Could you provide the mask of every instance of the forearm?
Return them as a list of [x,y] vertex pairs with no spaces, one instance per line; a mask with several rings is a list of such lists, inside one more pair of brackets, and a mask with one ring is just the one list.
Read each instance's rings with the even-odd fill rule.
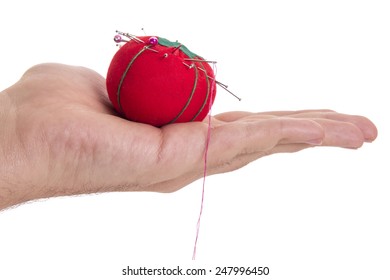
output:
[[[25,133],[24,129],[28,129],[28,126],[18,124],[18,115],[19,113],[15,104],[16,101],[11,98],[21,92],[21,88],[16,84],[0,93],[0,211],[6,208],[34,199],[42,197],[38,192],[39,188],[33,188],[34,169],[39,163],[34,160],[30,155],[29,148],[23,141],[23,139],[30,139],[29,135]],[[31,162],[30,166],[26,163]]]
[[17,87],[10,87],[0,93],[0,211],[5,208],[36,198],[36,195],[29,184],[29,180],[26,180],[32,170],[26,166],[25,162],[28,157],[28,153],[20,140],[27,137],[22,131],[17,131],[18,112],[11,96],[16,93]]
[[0,210],[7,207],[13,204],[11,201],[12,191],[9,175],[10,177],[10,167],[12,166],[12,162],[8,162],[9,160],[9,156],[7,152],[9,148],[9,139],[10,127],[12,120],[10,120],[11,103],[7,94],[5,90],[0,93],[0,131]]

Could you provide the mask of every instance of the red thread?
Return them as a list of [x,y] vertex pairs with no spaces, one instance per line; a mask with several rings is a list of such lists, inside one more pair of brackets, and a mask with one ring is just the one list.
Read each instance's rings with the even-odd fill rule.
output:
[[[203,180],[202,188],[201,201],[200,210],[197,223],[196,230],[196,237],[195,239],[193,251],[192,260],[196,260],[196,253],[198,237],[199,237],[200,224],[203,211],[204,199],[205,190],[205,186],[207,174],[207,166],[208,152],[211,135],[211,110],[212,104],[211,100],[212,96],[210,93],[209,111],[208,116],[208,125],[206,141],[205,146],[204,159]],[[215,86],[216,76],[216,66],[213,62],[214,79],[212,79],[210,88],[210,92],[213,92]]]

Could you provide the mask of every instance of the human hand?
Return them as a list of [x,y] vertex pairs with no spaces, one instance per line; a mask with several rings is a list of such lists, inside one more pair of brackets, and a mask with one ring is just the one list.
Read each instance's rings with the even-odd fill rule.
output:
[[[208,128],[208,121],[168,125],[161,128],[128,121],[119,117],[108,100],[103,77],[90,69],[57,64],[42,64],[29,69],[17,83],[0,94],[0,209],[38,198],[88,193],[118,191],[146,191],[169,192],[175,191],[203,176],[203,164]],[[232,171],[264,156],[282,152],[294,152],[314,146],[331,146],[349,148],[358,148],[365,142],[372,142],[378,134],[373,122],[364,117],[341,114],[328,110],[299,111],[258,113],[232,112],[217,115],[211,119],[211,135],[208,153],[207,175]]]

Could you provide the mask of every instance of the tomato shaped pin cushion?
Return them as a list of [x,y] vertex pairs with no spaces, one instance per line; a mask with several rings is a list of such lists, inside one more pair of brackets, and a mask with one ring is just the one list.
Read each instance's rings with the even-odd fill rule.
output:
[[114,37],[115,43],[125,43],[115,54],[110,64],[107,75],[106,84],[110,101],[118,112],[125,118],[131,121],[144,123],[159,127],[169,124],[196,121],[202,121],[207,115],[214,101],[216,94],[215,79],[214,72],[208,62],[178,42],[173,42],[157,36],[136,36],[117,31],[118,34]]

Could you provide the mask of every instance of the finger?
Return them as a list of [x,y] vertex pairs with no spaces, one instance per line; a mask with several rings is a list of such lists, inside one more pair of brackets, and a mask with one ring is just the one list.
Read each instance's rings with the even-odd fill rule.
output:
[[309,110],[287,111],[274,111],[255,113],[251,112],[239,111],[227,112],[219,114],[213,117],[215,118],[215,119],[226,122],[231,122],[244,119],[255,118],[261,119],[273,117],[279,117],[295,115],[303,113],[314,113],[329,112],[333,112],[335,111],[324,109],[321,109],[317,110]]
[[223,126],[217,127],[212,131],[209,154],[210,156],[210,166],[216,166],[230,162],[239,155],[250,154],[258,152],[267,152],[280,143],[287,144],[300,143],[304,143],[312,145],[321,144],[324,136],[323,128],[317,123],[311,120],[287,118],[273,118],[250,123],[242,122],[230,123]]
[[324,128],[325,137],[323,139],[322,146],[329,146],[347,148],[351,148],[355,149],[361,147],[365,141],[365,137],[361,129],[356,125],[354,123],[331,120],[321,119],[313,119]]
[[370,142],[375,140],[377,136],[378,132],[376,126],[367,118],[362,116],[356,115],[350,115],[338,113],[330,111],[317,112],[306,112],[298,112],[289,116],[296,118],[318,118],[332,120],[336,121],[345,122],[351,123],[355,125],[360,129],[364,136],[364,140]]
[[282,144],[276,146],[270,150],[266,151],[256,152],[257,153],[239,155],[228,162],[226,162],[218,166],[211,167],[208,171],[208,175],[223,173],[230,172],[241,168],[247,165],[252,162],[269,155],[279,153],[291,153],[300,151],[308,148],[313,147],[313,145],[305,144]]
[[349,122],[355,124],[362,132],[364,136],[365,141],[371,142],[375,140],[377,136],[378,132],[376,126],[367,118],[362,116],[354,115],[350,115],[338,113],[330,110],[303,110],[299,111],[285,111],[267,112],[259,113],[237,112],[224,113],[216,116],[215,119],[222,121],[229,122],[237,120],[249,122],[252,121],[256,121],[260,119],[264,119],[271,118],[279,116],[286,116],[294,118],[302,118],[311,119],[315,118],[317,119],[321,118],[344,122]]
[[[325,135],[321,146],[328,146],[348,148],[358,148],[363,144],[364,140],[360,129],[350,123],[346,123],[328,120],[319,120],[318,123],[323,127]],[[241,168],[250,163],[262,157],[278,153],[292,153],[301,151],[305,149],[315,147],[320,145],[316,145],[304,143],[290,143],[287,144],[278,144],[271,149],[253,153],[241,154],[232,159],[210,169],[208,173],[213,174],[228,172]]]
[[[351,123],[330,120],[318,119],[317,122],[324,130],[324,137],[321,146],[328,146],[348,148],[359,148],[364,142],[364,138],[360,129],[355,125]],[[317,145],[310,144],[310,141],[306,141],[309,143],[299,143],[299,141],[293,142],[292,139],[286,139],[279,141],[279,144],[270,149],[252,153],[243,153],[238,155],[230,160],[213,167],[209,172],[211,174],[223,173],[233,171],[242,167],[262,157],[277,153],[291,153],[300,151]],[[284,141],[287,144],[283,144]]]

